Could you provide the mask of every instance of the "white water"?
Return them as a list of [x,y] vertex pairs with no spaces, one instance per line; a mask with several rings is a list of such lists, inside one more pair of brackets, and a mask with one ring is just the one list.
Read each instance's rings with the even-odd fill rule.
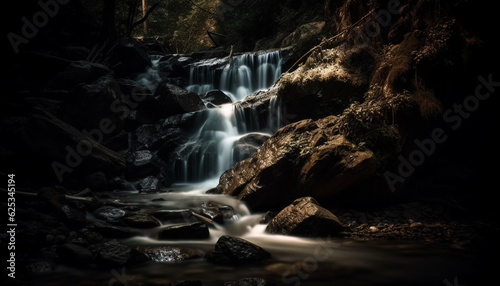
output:
[[[443,285],[443,281],[459,276],[460,281],[478,266],[475,256],[468,253],[458,255],[448,250],[434,249],[423,243],[415,242],[378,241],[374,243],[337,239],[309,239],[279,235],[270,235],[265,232],[266,225],[259,223],[263,214],[251,214],[245,204],[232,197],[221,195],[209,195],[204,192],[217,184],[219,174],[232,165],[232,149],[235,142],[250,130],[261,128],[276,130],[281,124],[280,113],[270,117],[262,127],[252,113],[245,115],[237,102],[208,111],[207,119],[198,126],[195,133],[183,147],[182,159],[177,162],[181,181],[171,193],[141,194],[134,190],[113,193],[114,203],[143,211],[166,210],[190,210],[197,211],[204,202],[213,202],[222,206],[230,206],[234,212],[232,217],[210,229],[210,238],[205,240],[156,240],[156,233],[167,224],[158,227],[138,230],[141,234],[122,241],[132,246],[145,245],[172,245],[197,249],[205,253],[210,250],[221,236],[227,234],[240,237],[261,246],[272,254],[271,260],[253,267],[238,267],[211,265],[201,258],[183,262],[148,263],[143,265],[122,267],[115,270],[101,269],[59,268],[59,275],[39,277],[39,285],[67,285],[79,280],[89,282],[84,284],[109,285],[121,282],[127,285],[129,281],[118,281],[119,273],[130,279],[130,285],[168,285],[174,281],[187,280],[202,280],[205,285],[221,285],[225,281],[236,280],[246,277],[260,277],[273,280],[281,285]],[[277,73],[266,63],[261,63],[257,70],[265,74],[256,76],[250,73],[252,69],[231,67],[225,74],[227,78],[222,86],[231,86],[236,96],[272,83],[266,80],[268,74]],[[156,80],[154,67],[149,72],[143,83],[153,85]],[[269,106],[269,115],[279,108],[279,101],[272,97]],[[215,84],[201,82],[197,85],[200,90],[213,88]],[[246,83],[242,86],[233,82],[234,78]],[[216,78],[206,73],[201,78]],[[191,74],[205,73],[199,70]]]
[[244,112],[238,103],[254,92],[268,88],[275,83],[281,74],[282,57],[279,51],[261,54],[247,54],[236,56],[221,69],[220,65],[223,59],[208,59],[191,65],[189,84],[185,89],[198,93],[201,97],[207,92],[214,89],[220,89],[232,100],[234,104],[226,104],[207,110],[208,116],[194,128],[195,132],[186,144],[177,150],[178,158],[173,164],[176,183],[187,183],[207,181],[213,181],[239,160],[235,156],[235,143],[243,136],[253,132],[270,134],[280,127],[280,113],[278,100],[274,97],[270,102],[268,112],[269,118],[265,124],[260,124],[258,116],[255,112]]

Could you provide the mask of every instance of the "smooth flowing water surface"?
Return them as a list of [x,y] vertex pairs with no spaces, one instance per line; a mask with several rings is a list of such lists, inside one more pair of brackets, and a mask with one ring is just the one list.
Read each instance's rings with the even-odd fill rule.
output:
[[[445,280],[453,281],[454,277],[467,278],[467,271],[477,266],[476,253],[454,250],[420,242],[373,241],[365,242],[335,238],[323,238],[311,239],[269,234],[265,232],[266,225],[261,223],[264,214],[250,212],[244,203],[228,196],[205,194],[207,190],[216,186],[220,175],[239,160],[235,147],[243,136],[269,136],[281,126],[279,101],[276,97],[269,100],[269,119],[262,125],[239,108],[239,102],[253,92],[271,87],[280,75],[282,60],[280,52],[254,53],[233,57],[228,64],[220,66],[221,59],[207,59],[192,65],[187,89],[201,95],[213,89],[220,89],[232,99],[233,103],[206,110],[207,115],[194,128],[189,140],[177,150],[177,159],[172,163],[176,176],[176,185],[157,194],[143,194],[136,191],[120,191],[110,194],[108,201],[120,206],[137,209],[147,213],[162,211],[178,211],[199,214],[203,204],[209,202],[226,208],[223,222],[210,224],[210,238],[201,240],[159,240],[157,235],[160,230],[171,225],[196,221],[196,217],[189,215],[185,217],[185,221],[162,221],[162,226],[141,230],[139,235],[120,241],[133,247],[142,246],[173,246],[194,249],[200,253],[200,258],[183,261],[148,262],[133,266],[126,266],[107,269],[58,267],[57,275],[39,276],[39,285],[58,285],[62,282],[71,285],[164,285],[183,280],[201,280],[206,285],[223,285],[227,281],[251,277],[265,278],[279,285],[442,285]],[[203,256],[213,248],[219,237],[226,234],[240,237],[258,245],[271,253],[273,258],[260,264],[245,266],[221,266],[208,263]],[[159,78],[155,71],[159,58],[153,57],[153,68],[137,80],[153,89]],[[89,219],[100,220],[89,214]]]

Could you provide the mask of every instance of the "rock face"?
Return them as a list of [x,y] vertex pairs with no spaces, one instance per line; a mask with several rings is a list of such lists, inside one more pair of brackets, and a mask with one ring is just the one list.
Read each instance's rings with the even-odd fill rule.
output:
[[258,246],[240,238],[225,235],[220,237],[215,246],[215,249],[207,254],[207,261],[211,263],[218,264],[232,265],[235,264],[243,264],[260,262],[271,257],[270,253]]
[[334,235],[338,234],[343,228],[342,224],[340,221],[334,214],[320,206],[314,198],[310,197],[305,197],[296,200],[290,205],[277,214],[270,222],[266,228],[266,231],[273,234],[278,234],[298,236],[312,237]]
[[376,170],[376,165],[373,153],[369,150],[361,148],[352,143],[338,132],[338,117],[331,116],[320,120],[314,121],[309,119],[290,124],[281,129],[262,146],[252,157],[238,163],[222,175],[215,192],[234,196],[246,202],[252,210],[264,210],[272,208],[282,208],[302,196],[313,196],[317,198],[326,198],[374,175]]

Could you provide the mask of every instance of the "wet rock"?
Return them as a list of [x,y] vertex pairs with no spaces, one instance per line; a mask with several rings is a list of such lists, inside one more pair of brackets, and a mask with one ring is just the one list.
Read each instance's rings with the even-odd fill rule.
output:
[[55,270],[55,266],[53,263],[46,261],[38,261],[30,263],[25,267],[25,269],[26,273],[31,274],[47,273]]
[[235,164],[221,176],[217,189],[217,193],[232,195],[246,202],[252,210],[261,210],[281,208],[292,202],[299,197],[312,196],[319,198],[325,198],[351,187],[375,175],[376,166],[373,152],[367,149],[360,148],[335,131],[338,123],[338,117],[332,116],[317,121],[305,120],[290,124],[280,129],[275,135],[265,142],[259,150],[252,157]]
[[223,213],[220,208],[220,206],[214,203],[210,202],[204,202],[201,206],[201,214],[206,217],[218,223],[223,223],[224,221],[224,217]]
[[148,190],[151,192],[155,192],[159,191],[160,187],[160,183],[159,179],[153,176],[149,176],[139,181],[137,186],[139,190]]
[[277,285],[271,282],[261,278],[244,278],[239,280],[233,281],[229,281],[225,283],[224,282],[224,286],[272,286]]
[[156,175],[160,172],[161,168],[161,162],[155,154],[148,150],[143,150],[141,151],[137,151],[133,153],[128,157],[127,156],[127,161],[130,162],[127,172],[127,178],[132,179],[142,178],[151,175]]
[[267,134],[261,133],[250,133],[243,136],[235,142],[234,147],[234,156],[236,161],[241,161],[250,157],[255,154],[265,141],[267,141],[271,136]]
[[166,83],[159,85],[155,93],[155,97],[158,97],[158,102],[164,111],[165,117],[173,115],[187,113],[191,112],[198,111],[205,109],[205,105],[199,96],[195,93],[187,91],[177,86]]
[[95,210],[93,213],[97,218],[102,219],[108,222],[115,223],[117,222],[127,214],[128,213],[124,210],[117,208],[109,206],[105,206]]
[[91,246],[90,250],[95,254],[97,261],[104,265],[119,266],[125,265],[126,263],[130,261],[132,249],[128,246],[121,243],[116,240],[109,241]]
[[133,230],[126,227],[114,226],[107,224],[98,222],[94,222],[93,225],[93,229],[97,232],[101,234],[102,236],[110,238],[129,238],[134,236],[139,235],[139,233]]
[[216,244],[214,249],[208,253],[206,257],[208,262],[216,264],[230,265],[239,264],[257,263],[270,258],[271,254],[262,248],[243,239],[226,235],[220,237]]
[[220,90],[211,90],[206,93],[202,98],[205,102],[210,103],[214,105],[220,105],[225,104],[232,103],[232,101],[230,97]]
[[143,213],[137,213],[131,215],[124,218],[123,221],[127,226],[138,228],[151,228],[155,227],[160,226],[160,222],[158,220],[151,216],[147,214]]
[[84,247],[71,243],[67,243],[62,245],[57,248],[57,254],[59,258],[66,263],[72,264],[83,265],[90,263],[93,259],[93,255],[91,251]]
[[205,224],[200,222],[184,224],[169,226],[161,230],[158,234],[158,239],[163,240],[191,239],[205,239],[210,236],[208,228]]
[[192,259],[201,258],[202,256],[200,251],[188,248],[173,247],[167,246],[160,246],[156,247],[138,247],[136,250],[142,253],[151,260],[158,262],[174,262]]
[[167,77],[172,78],[182,78],[186,79],[189,78],[189,69],[188,65],[193,62],[192,58],[181,55],[169,55],[162,57],[159,61],[158,66],[158,70]]
[[274,234],[292,235],[297,236],[311,237],[336,235],[344,228],[340,221],[334,214],[320,206],[316,200],[310,197],[305,197],[296,200],[290,205],[277,214],[270,222],[266,228],[266,232]]

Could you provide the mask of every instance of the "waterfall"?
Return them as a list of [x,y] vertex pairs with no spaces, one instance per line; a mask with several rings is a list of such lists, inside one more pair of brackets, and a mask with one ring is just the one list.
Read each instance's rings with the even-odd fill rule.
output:
[[252,151],[253,146],[246,142],[239,142],[243,137],[259,141],[276,131],[280,126],[280,113],[278,99],[274,96],[270,101],[268,111],[267,120],[260,120],[258,112],[242,108],[240,102],[254,92],[267,89],[274,84],[281,74],[282,55],[278,50],[270,53],[256,53],[234,56],[228,63],[226,59],[209,59],[191,65],[189,83],[186,89],[202,96],[207,92],[214,89],[220,89],[232,100],[233,104],[226,104],[203,111],[207,113],[195,128],[195,132],[186,143],[177,150],[177,158],[173,164],[174,175],[177,182],[182,183],[199,182],[218,179],[221,174],[242,158],[244,154]]
[[161,78],[159,74],[158,69],[159,63],[162,56],[160,55],[151,55],[151,61],[152,65],[148,68],[146,72],[140,75],[136,78],[136,82],[137,82],[147,87],[150,91],[154,93],[156,89],[157,83],[161,81]]
[[214,89],[220,89],[230,97],[233,102],[243,100],[246,96],[259,90],[267,89],[278,79],[281,74],[282,56],[280,50],[267,53],[259,53],[245,54],[233,57],[228,64],[227,59],[214,59],[204,60],[193,64],[190,68],[190,76],[189,83],[186,89],[202,95],[208,91]]

